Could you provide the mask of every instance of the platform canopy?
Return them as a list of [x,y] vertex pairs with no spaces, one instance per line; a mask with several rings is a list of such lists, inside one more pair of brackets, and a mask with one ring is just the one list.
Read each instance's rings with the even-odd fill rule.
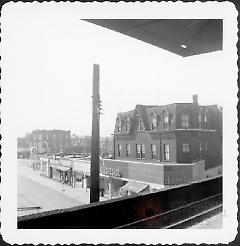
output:
[[195,55],[222,50],[223,34],[223,23],[222,19],[84,19],[84,20],[95,24],[115,31],[129,36],[169,51],[184,57]]

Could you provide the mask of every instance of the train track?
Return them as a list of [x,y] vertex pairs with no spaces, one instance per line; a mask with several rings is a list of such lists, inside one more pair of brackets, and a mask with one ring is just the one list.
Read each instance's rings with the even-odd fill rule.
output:
[[186,228],[193,225],[198,223],[205,219],[210,217],[222,211],[222,193],[205,198],[201,200],[193,202],[177,208],[168,211],[163,213],[156,214],[152,216],[123,225],[116,227],[117,229],[121,229],[121,228],[125,229],[130,228],[134,229],[141,228],[149,228],[154,229],[152,228],[165,229]]
[[189,227],[201,222],[205,219],[209,218],[217,214],[222,212],[222,204],[203,212],[202,212],[190,217],[171,225],[164,228],[165,229],[180,229],[189,228]]

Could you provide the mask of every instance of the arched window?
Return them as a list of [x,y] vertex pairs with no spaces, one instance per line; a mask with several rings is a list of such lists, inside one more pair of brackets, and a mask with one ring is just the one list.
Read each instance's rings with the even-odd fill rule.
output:
[[163,115],[163,127],[164,129],[168,129],[169,127],[169,114],[167,110],[164,110]]

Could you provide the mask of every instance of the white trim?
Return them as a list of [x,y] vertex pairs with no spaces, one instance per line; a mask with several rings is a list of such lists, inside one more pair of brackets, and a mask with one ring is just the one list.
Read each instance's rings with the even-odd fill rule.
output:
[[[180,165],[178,166],[193,165],[197,163],[198,162],[190,163],[176,163],[178,162],[170,163],[172,162],[168,163],[170,162],[165,163],[161,162],[157,163],[149,162],[141,162],[135,161],[115,159],[110,159],[111,161],[116,162],[132,163],[140,164],[151,165],[158,165],[167,166]],[[107,160],[106,158],[105,160]]]
[[182,129],[173,129],[176,131],[201,131],[210,132],[214,132],[217,130],[213,129],[194,129],[184,128]]
[[150,186],[150,188],[161,189],[165,188],[167,186],[163,184],[151,183],[142,181],[126,178],[122,177],[118,177],[105,175],[100,173],[100,177],[107,178],[116,179],[129,182],[136,182],[146,184]]

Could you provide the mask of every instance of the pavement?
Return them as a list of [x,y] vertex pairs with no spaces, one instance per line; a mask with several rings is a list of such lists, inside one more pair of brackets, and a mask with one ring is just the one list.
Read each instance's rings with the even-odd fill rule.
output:
[[[25,206],[26,200],[28,205],[32,204],[41,203],[45,210],[59,208],[58,204],[61,204],[60,208],[63,208],[85,204],[88,204],[90,201],[90,189],[82,188],[81,184],[76,183],[76,187],[74,188],[66,184],[63,184],[59,182],[44,176],[40,176],[40,171],[34,170],[30,167],[30,160],[18,160],[18,198],[19,202],[18,206]],[[50,201],[46,207],[45,201],[49,200],[52,196],[56,202]],[[100,197],[100,201],[103,201],[109,199],[106,197]],[[34,203],[32,201],[34,193]],[[62,201],[66,202],[60,202],[60,196]],[[38,199],[36,199],[38,194]],[[48,195],[51,194],[51,196]]]
[[223,213],[220,213],[216,215],[208,218],[205,220],[189,228],[194,229],[221,229],[223,225]]
[[80,202],[65,195],[65,194],[51,189],[23,176],[18,176],[18,216],[47,211],[52,210],[72,207],[84,204]]

